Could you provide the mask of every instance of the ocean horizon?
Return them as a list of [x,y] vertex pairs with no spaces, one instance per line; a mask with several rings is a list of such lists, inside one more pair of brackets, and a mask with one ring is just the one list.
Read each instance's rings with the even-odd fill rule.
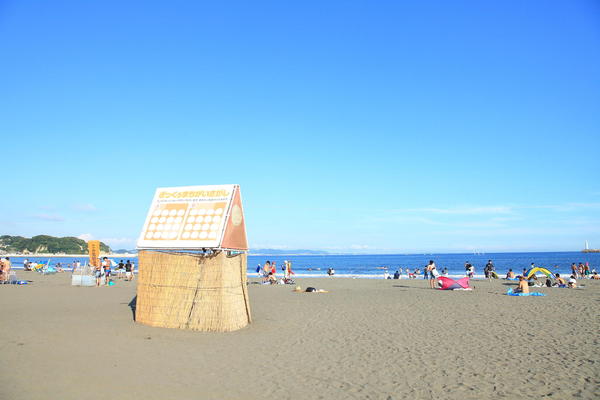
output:
[[[504,277],[510,268],[518,275],[533,263],[538,267],[544,267],[555,273],[570,274],[570,263],[589,263],[591,269],[600,269],[600,253],[571,252],[518,252],[473,254],[469,253],[393,254],[329,254],[307,255],[279,254],[275,255],[263,254],[249,254],[247,273],[249,277],[257,276],[256,269],[258,265],[262,266],[267,261],[276,263],[278,276],[282,274],[281,267],[286,260],[292,262],[292,268],[297,278],[310,277],[328,277],[327,268],[333,268],[336,272],[335,276],[340,277],[365,278],[383,278],[385,272],[392,274],[401,267],[404,279],[406,267],[413,271],[418,268],[422,272],[429,260],[434,260],[440,273],[446,267],[450,276],[456,277],[465,275],[464,262],[470,262],[475,268],[475,278],[483,278],[483,269],[488,260],[492,260],[500,277]],[[59,263],[66,268],[75,260],[86,262],[88,257],[66,256],[12,256],[11,260],[16,270],[22,269],[24,260],[53,265]],[[125,255],[113,255],[109,257],[117,263],[121,260],[132,260],[137,266],[138,258]]]

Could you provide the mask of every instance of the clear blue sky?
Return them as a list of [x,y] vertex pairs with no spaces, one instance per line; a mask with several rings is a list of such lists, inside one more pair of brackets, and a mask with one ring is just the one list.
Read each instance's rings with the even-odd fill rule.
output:
[[0,1],[0,126],[2,158],[1,233],[29,236],[43,234],[95,237],[106,241],[114,248],[133,248],[156,186],[238,183],[242,186],[249,239],[252,247],[303,248],[365,252],[432,252],[538,250],[580,250],[585,240],[600,248],[600,4],[595,1],[458,1],[372,2],[368,1],[236,2]]

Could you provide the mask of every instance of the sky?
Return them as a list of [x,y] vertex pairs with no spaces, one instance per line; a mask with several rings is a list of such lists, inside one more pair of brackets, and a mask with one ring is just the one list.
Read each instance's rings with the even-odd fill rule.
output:
[[551,251],[578,251],[587,239],[592,247],[600,247],[600,3],[593,1],[304,1],[300,2],[102,1],[0,1],[0,148],[2,152],[2,194],[0,198],[0,234],[31,236],[41,234],[101,239],[115,249],[134,249],[156,187],[235,183],[241,185],[248,237],[251,248],[304,249],[364,253]]

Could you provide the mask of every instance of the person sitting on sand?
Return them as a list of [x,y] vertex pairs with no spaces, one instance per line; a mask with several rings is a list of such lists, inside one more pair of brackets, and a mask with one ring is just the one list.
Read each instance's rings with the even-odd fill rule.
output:
[[529,293],[529,286],[527,282],[523,276],[518,276],[519,282],[518,287],[513,291],[516,293]]
[[600,275],[598,275],[598,274],[595,270],[594,272],[590,279],[599,280],[600,280]]
[[577,282],[574,275],[571,275],[568,282],[568,287],[571,288],[577,288]]
[[506,279],[513,279],[515,278],[515,274],[513,270],[511,269],[509,269],[508,273],[507,271]]
[[566,283],[564,279],[565,278],[560,277],[560,275],[561,274],[557,273],[555,275],[555,284],[552,286],[557,287],[566,287]]
[[268,275],[267,280],[268,283],[271,284],[277,284],[277,280],[275,274],[274,275],[271,271]]
[[331,267],[329,267],[327,271],[327,273],[330,277],[331,276],[335,275],[335,270]]

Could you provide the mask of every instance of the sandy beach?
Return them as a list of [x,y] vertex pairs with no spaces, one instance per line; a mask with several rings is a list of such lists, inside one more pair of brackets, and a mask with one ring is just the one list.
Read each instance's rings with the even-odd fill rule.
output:
[[302,287],[313,286],[330,291],[322,294],[294,293],[289,285],[263,286],[252,279],[249,290],[254,322],[246,328],[232,333],[204,333],[148,327],[135,323],[130,305],[135,295],[135,282],[118,281],[114,287],[103,288],[70,287],[70,274],[47,276],[18,271],[19,278],[34,281],[27,286],[0,285],[0,302],[5,313],[0,329],[0,399],[387,399],[578,398],[591,399],[600,397],[599,312],[600,282],[585,281],[586,289],[533,289],[548,294],[544,297],[510,297],[505,295],[507,281],[473,281],[475,291],[430,291],[425,280],[313,279],[296,280]]

